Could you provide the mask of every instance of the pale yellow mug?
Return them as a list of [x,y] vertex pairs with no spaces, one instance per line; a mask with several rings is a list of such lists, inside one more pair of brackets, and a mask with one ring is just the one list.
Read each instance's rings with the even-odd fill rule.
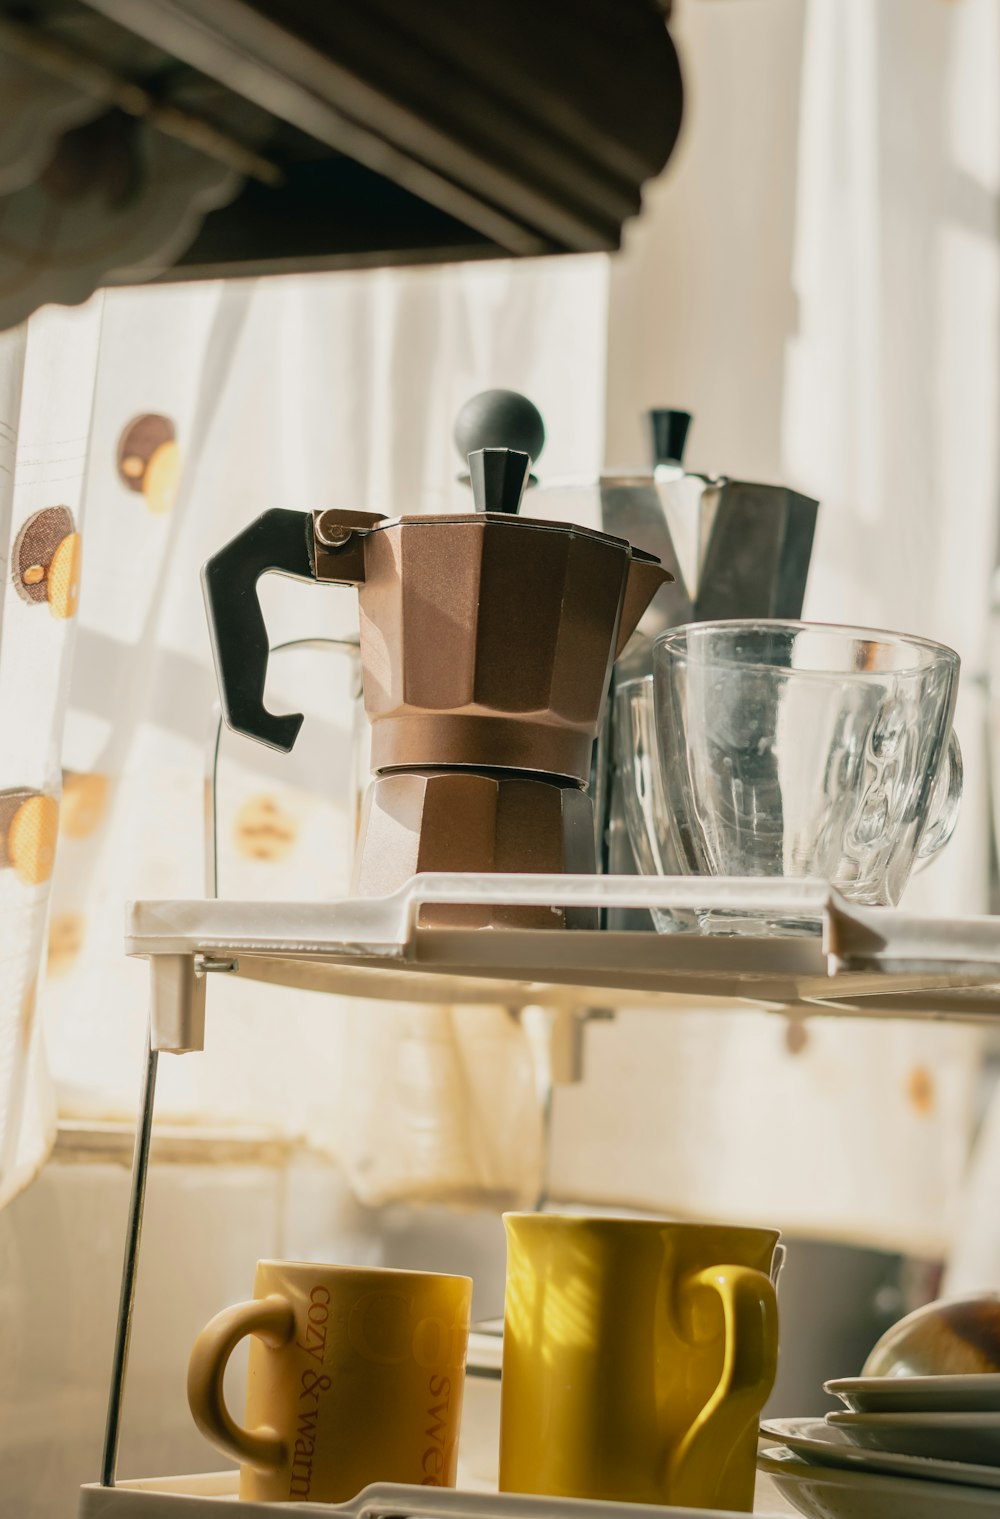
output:
[[758,1417],[775,1379],[778,1335],[773,1274],[781,1251],[776,1230],[539,1214],[506,1214],[508,1255],[501,1393],[500,1489],[507,1492],[751,1511],[753,1504]]
[[[467,1277],[394,1270],[266,1260],[257,1264],[253,1299],[222,1310],[197,1337],[189,1363],[188,1400],[197,1425],[209,1441],[240,1465],[241,1499],[345,1502],[371,1482],[386,1481],[433,1486],[455,1486],[472,1286]],[[236,1344],[251,1334],[245,1427],[238,1425],[226,1407],[222,1388],[226,1365]]]

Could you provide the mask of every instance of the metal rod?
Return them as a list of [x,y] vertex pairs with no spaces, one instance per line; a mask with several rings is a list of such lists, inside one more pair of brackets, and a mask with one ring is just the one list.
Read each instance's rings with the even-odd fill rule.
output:
[[218,800],[217,793],[219,760],[223,721],[220,703],[215,702],[212,707],[210,737],[205,759],[205,890],[208,897],[215,899],[219,894],[218,851]]
[[[205,891],[208,898],[217,899],[219,894],[218,776],[223,726],[221,703],[214,702],[211,711],[209,739],[205,757]],[[292,649],[335,649],[348,654],[357,662],[360,658],[360,640],[357,634],[345,638],[313,637],[291,639],[273,645],[269,652],[271,656]],[[355,806],[355,839],[360,825],[360,799]],[[359,665],[355,700],[361,696]]]
[[156,1082],[158,1052],[151,1047],[151,1036],[147,1035],[146,1056],[133,1155],[131,1189],[110,1389],[109,1393],[102,1466],[102,1486],[113,1487],[115,1483],[124,1393],[135,1292],[138,1254],[141,1236]]

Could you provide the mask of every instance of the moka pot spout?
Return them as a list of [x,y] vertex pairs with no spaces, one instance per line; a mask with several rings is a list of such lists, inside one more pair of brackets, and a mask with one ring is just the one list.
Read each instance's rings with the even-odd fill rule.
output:
[[614,656],[616,660],[635,631],[643,615],[661,586],[674,580],[674,576],[653,556],[644,554],[633,548],[625,585],[620,613],[618,633]]

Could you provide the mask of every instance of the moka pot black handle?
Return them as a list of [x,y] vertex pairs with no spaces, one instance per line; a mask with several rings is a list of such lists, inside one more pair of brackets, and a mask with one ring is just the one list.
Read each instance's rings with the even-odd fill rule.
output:
[[285,752],[292,750],[304,717],[301,713],[276,715],[266,710],[263,700],[269,656],[269,640],[257,593],[257,582],[262,574],[272,571],[308,581],[316,578],[310,549],[313,541],[313,513],[276,508],[263,513],[205,563],[201,577],[223,713],[227,725],[235,731]]

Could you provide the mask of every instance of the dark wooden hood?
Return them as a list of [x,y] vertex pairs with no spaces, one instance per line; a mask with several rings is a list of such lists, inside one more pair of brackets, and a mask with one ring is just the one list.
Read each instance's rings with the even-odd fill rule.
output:
[[58,170],[46,183],[66,186],[82,162],[89,178],[120,127],[170,135],[232,171],[230,189],[194,219],[190,236],[155,268],[108,267],[104,282],[359,267],[381,264],[615,249],[625,221],[639,211],[642,184],[663,169],[678,135],[682,105],[681,74],[666,24],[667,6],[654,0],[39,0],[16,6],[0,3],[0,60],[22,61],[35,77],[62,77],[77,95],[91,94],[94,110],[77,109],[66,142],[53,138]]

